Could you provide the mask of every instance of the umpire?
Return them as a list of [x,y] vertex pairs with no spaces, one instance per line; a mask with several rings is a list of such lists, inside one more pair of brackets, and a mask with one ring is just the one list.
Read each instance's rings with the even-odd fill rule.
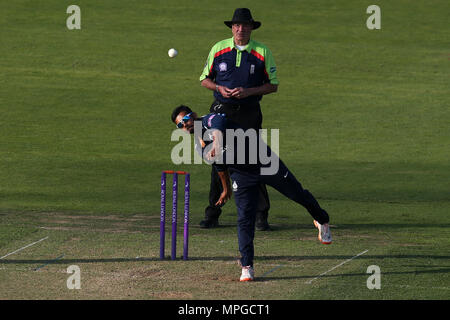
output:
[[[250,10],[246,8],[237,8],[231,21],[224,21],[225,25],[231,28],[234,37],[220,41],[213,46],[208,57],[200,79],[202,86],[214,92],[214,99],[209,112],[222,113],[245,129],[251,128],[259,130],[262,126],[262,114],[259,102],[263,95],[276,92],[279,84],[276,74],[276,66],[271,52],[264,44],[250,39],[252,31],[261,27],[261,22],[253,20]],[[215,205],[222,192],[222,185],[216,170],[212,165],[209,204],[205,211],[205,219],[199,223],[202,228],[210,228],[218,226],[218,220],[221,213],[221,207]],[[269,230],[269,225],[267,221],[270,204],[266,186],[261,184],[256,220],[256,230]]]

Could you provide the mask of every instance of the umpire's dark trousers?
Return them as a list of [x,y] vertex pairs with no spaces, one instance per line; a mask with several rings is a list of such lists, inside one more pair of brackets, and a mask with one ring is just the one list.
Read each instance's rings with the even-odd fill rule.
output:
[[[226,114],[227,118],[235,122],[245,129],[252,128],[257,130],[262,128],[262,114],[259,103],[251,105],[228,105],[222,104],[215,100],[211,105],[210,112]],[[214,205],[218,200],[223,190],[220,179],[214,166],[212,166],[211,173],[211,180],[209,196],[209,204],[205,211],[205,217],[207,220],[216,219],[221,215],[221,208]],[[257,206],[256,210],[259,218],[263,220],[267,220],[270,203],[266,186],[261,183],[258,188],[258,196],[256,202]]]
[[250,172],[230,167],[229,170],[232,182],[233,191],[238,213],[238,238],[239,250],[241,254],[241,262],[242,266],[253,266],[254,252],[254,246],[253,242],[255,233],[255,221],[259,196],[259,186],[261,183],[270,185],[285,196],[303,206],[315,220],[322,224],[329,222],[329,217],[326,211],[322,209],[316,199],[308,190],[304,189],[301,184],[279,158],[279,169],[277,173],[273,175],[261,175],[259,169],[253,170]]

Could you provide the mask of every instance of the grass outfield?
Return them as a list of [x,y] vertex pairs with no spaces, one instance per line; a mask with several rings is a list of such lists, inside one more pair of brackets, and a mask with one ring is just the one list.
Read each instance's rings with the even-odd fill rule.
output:
[[[366,29],[368,1],[269,1],[249,2],[173,1],[28,1],[0,2],[0,266],[0,299],[446,299],[450,299],[450,166],[449,91],[450,57],[448,17],[449,1],[377,1],[381,9],[381,30]],[[275,230],[255,234],[255,283],[239,283],[235,203],[226,204],[219,229],[205,230],[198,228],[207,199],[210,167],[186,164],[177,168],[191,172],[190,262],[159,261],[159,187],[161,170],[176,168],[169,158],[172,150],[170,112],[178,104],[187,104],[201,113],[207,113],[213,96],[199,85],[198,80],[211,45],[232,35],[222,21],[230,19],[235,7],[250,6],[255,19],[264,23],[251,36],[267,45],[273,52],[280,82],[279,91],[263,98],[264,127],[280,129],[280,157],[330,213],[334,243],[328,247],[320,244],[309,213],[270,188],[271,209],[269,221]],[[81,30],[66,29],[67,7],[75,3],[81,7]],[[381,290],[368,290],[366,269],[373,264],[381,268]],[[81,290],[68,290],[66,268],[77,264],[81,271]],[[174,46],[180,54],[171,60],[166,51]]]

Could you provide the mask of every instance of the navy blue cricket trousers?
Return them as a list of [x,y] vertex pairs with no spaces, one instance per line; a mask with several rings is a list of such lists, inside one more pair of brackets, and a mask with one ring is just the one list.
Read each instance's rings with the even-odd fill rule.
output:
[[322,209],[317,201],[309,191],[303,188],[301,184],[279,158],[279,168],[277,173],[273,175],[261,175],[259,168],[255,170],[247,170],[237,167],[229,167],[229,170],[232,182],[233,191],[238,213],[238,238],[239,250],[241,254],[241,262],[242,266],[253,266],[254,252],[254,246],[253,242],[255,233],[255,224],[259,193],[259,184],[263,183],[272,187],[290,199],[305,207],[312,217],[321,224],[329,223],[329,217],[326,211]]

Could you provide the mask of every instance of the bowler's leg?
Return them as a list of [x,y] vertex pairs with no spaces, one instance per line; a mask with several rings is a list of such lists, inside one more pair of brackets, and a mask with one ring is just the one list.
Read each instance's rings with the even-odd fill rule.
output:
[[241,262],[242,266],[253,266],[254,252],[254,246],[253,242],[255,233],[255,226],[256,212],[258,204],[259,190],[258,185],[242,187],[239,185],[239,181],[236,181],[232,175],[233,184],[237,183],[237,189],[233,190],[238,214],[238,238],[239,250],[241,254]]
[[301,184],[280,159],[279,160],[279,169],[277,173],[273,175],[261,175],[260,177],[262,182],[271,186],[290,199],[304,206],[314,219],[321,224],[325,224],[329,222],[329,217],[326,211],[320,207],[319,203],[309,191],[303,188]]

